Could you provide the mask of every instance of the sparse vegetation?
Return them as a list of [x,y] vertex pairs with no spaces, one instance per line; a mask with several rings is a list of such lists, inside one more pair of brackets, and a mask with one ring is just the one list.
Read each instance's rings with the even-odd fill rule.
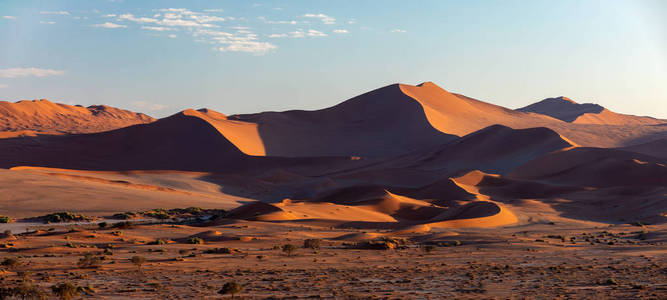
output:
[[433,245],[423,245],[422,247],[422,251],[428,254],[434,251],[437,248]]
[[5,267],[9,269],[15,269],[21,265],[22,263],[22,261],[17,257],[7,257],[9,258],[5,258],[0,264]]
[[101,266],[103,260],[102,257],[93,255],[92,253],[87,253],[81,258],[80,258],[77,264],[80,268],[97,268]]
[[320,249],[321,244],[321,240],[319,239],[305,239],[304,242],[303,248],[309,248],[315,250]]
[[295,245],[291,244],[286,244],[281,247],[282,251],[286,253],[288,257],[289,256],[292,256],[293,252],[296,251],[297,247]]
[[232,299],[234,299],[235,294],[237,294],[243,291],[244,287],[240,284],[234,281],[230,282],[227,282],[221,289],[218,293],[223,295],[230,294]]
[[53,285],[51,288],[52,292],[61,299],[64,300],[69,300],[74,298],[74,297],[79,295],[79,292],[80,288],[74,284],[69,282],[65,282],[67,283],[56,284],[58,285]]
[[154,241],[147,243],[150,245],[164,245],[168,243],[168,241],[161,238],[159,238]]
[[353,247],[361,249],[380,250],[390,250],[400,248],[405,248],[406,244],[406,240],[398,238],[384,237],[376,239],[362,242],[353,245]]
[[57,212],[59,213],[54,213],[43,216],[37,218],[43,220],[44,222],[49,223],[73,222],[91,221],[95,218],[90,217],[80,214],[69,212]]
[[98,227],[101,229],[107,228],[108,227],[108,223],[106,222],[100,222],[99,224],[98,222]]
[[147,261],[145,257],[141,256],[133,256],[130,260],[132,264],[133,264],[138,267],[138,271],[141,271],[141,268],[143,264]]
[[231,248],[224,247],[220,248],[214,248],[205,250],[204,253],[209,254],[230,254],[234,253],[239,252],[238,250]]
[[11,222],[11,218],[7,216],[1,215],[0,216],[0,223],[9,223]]
[[204,244],[204,240],[202,238],[198,237],[189,237],[187,241],[188,244]]

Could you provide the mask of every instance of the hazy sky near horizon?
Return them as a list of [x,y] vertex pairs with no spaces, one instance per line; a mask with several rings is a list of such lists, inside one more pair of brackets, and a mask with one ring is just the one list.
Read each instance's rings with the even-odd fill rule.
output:
[[70,104],[105,104],[163,117],[187,108],[210,108],[227,114],[296,109],[317,109],[331,106],[362,93],[396,82],[412,84],[431,81],[450,91],[511,108],[518,108],[548,97],[567,96],[580,103],[595,102],[617,112],[667,118],[667,1],[655,0],[621,1],[617,0],[511,1],[311,1],[189,1],[125,0],[53,1],[4,0],[0,2],[0,100],[12,101],[43,98]]

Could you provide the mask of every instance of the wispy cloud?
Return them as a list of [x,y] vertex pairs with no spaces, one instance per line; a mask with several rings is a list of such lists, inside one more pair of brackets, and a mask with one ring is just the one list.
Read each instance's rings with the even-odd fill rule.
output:
[[257,18],[259,19],[259,20],[267,24],[286,24],[295,25],[299,23],[301,23],[295,20],[283,20],[277,21],[269,20],[265,17],[261,16]]
[[41,11],[40,14],[49,15],[69,15],[71,14],[67,11]]
[[224,12],[224,10],[222,9],[205,9],[202,11],[207,12]]
[[303,17],[310,18],[315,18],[319,19],[325,24],[335,24],[336,19],[334,18],[321,13],[317,14],[308,13],[308,14],[303,15]]
[[301,29],[298,29],[298,30],[287,33],[281,33],[271,34],[267,36],[270,38],[284,38],[289,37],[294,38],[315,37],[323,37],[327,36],[327,34],[323,32],[317,30],[311,29],[305,31]]
[[8,85],[4,84],[0,84],[0,89],[10,87]]
[[41,21],[38,23],[43,24],[48,24],[53,25],[51,24],[56,24],[56,22],[54,21]]
[[392,33],[405,33],[408,31],[401,29],[393,29],[389,31]]
[[333,30],[334,33],[341,34],[345,34],[349,33],[349,31],[345,29],[337,29]]
[[144,101],[135,101],[131,103],[133,104],[132,105],[137,108],[143,110],[157,111],[162,110],[168,107],[167,105],[152,103]]
[[125,28],[128,26],[109,22],[104,22],[106,23],[92,25],[94,26],[93,27],[105,28],[112,29],[121,28]]
[[178,37],[177,36],[176,34],[175,34],[169,34],[168,37],[173,39]]
[[28,68],[16,68],[0,69],[0,78],[9,78],[32,77],[38,77],[55,76],[64,74],[64,70],[44,69],[32,67]]
[[7,19],[13,19],[11,20],[16,19],[18,18],[15,16],[4,15],[6,16],[2,16],[2,18]]
[[174,30],[172,28],[156,26],[142,26],[141,28],[146,30],[157,31],[161,31],[159,32],[166,31],[170,31]]

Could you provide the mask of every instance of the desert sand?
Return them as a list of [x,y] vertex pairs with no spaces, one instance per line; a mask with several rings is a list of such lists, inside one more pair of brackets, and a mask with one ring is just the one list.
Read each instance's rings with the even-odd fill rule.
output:
[[[23,280],[46,290],[55,283],[75,282],[83,296],[102,298],[216,298],[223,285],[233,280],[245,286],[242,296],[251,299],[293,297],[419,299],[462,298],[663,298],[666,290],[667,178],[667,120],[614,113],[597,104],[579,104],[565,97],[551,98],[514,110],[449,92],[428,81],[420,85],[392,84],[350,99],[332,107],[313,111],[288,111],[228,116],[209,109],[189,109],[159,120],[140,114],[104,107],[74,107],[42,101],[5,103],[1,121],[11,120],[0,135],[0,213],[9,223],[0,225],[6,232],[0,241],[0,260],[20,257],[21,264],[3,266],[3,285],[14,286]],[[148,259],[140,269],[129,261],[134,255]],[[88,252],[95,260],[93,266],[77,263]],[[285,244],[295,244],[296,250],[281,251]],[[308,240],[317,241],[319,247],[308,246]]]

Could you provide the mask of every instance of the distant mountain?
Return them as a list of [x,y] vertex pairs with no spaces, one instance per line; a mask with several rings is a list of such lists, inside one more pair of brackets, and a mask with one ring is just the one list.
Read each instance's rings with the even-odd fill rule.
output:
[[580,104],[566,97],[548,98],[522,108],[517,109],[517,111],[525,112],[529,112],[546,115],[566,122],[578,124],[593,124],[616,125],[648,125],[665,123],[665,120],[661,120],[649,117],[645,117],[621,114],[615,113],[597,104],[589,103]]
[[57,134],[68,133],[89,133],[106,131],[136,124],[149,123],[156,120],[144,114],[102,105],[97,105],[86,107],[54,103],[46,99],[30,101],[26,100],[15,102],[0,101],[0,132],[8,133],[25,131],[32,132]]

